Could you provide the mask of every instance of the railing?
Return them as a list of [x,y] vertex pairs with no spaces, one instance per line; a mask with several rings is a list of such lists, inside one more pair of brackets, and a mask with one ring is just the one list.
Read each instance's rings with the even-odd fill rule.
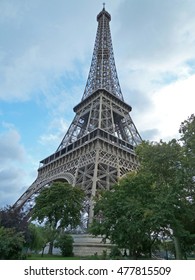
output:
[[95,129],[86,135],[77,140],[73,143],[61,149],[60,151],[56,152],[48,157],[44,159],[40,162],[42,166],[49,163],[54,160],[68,153],[73,150],[78,148],[88,143],[96,138],[102,139],[107,142],[119,146],[119,147],[132,152],[134,150],[134,146],[123,140],[118,138],[111,134],[101,129]]

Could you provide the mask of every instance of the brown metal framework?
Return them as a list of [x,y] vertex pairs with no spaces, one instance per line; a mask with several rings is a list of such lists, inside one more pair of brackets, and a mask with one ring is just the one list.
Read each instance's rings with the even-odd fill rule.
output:
[[111,188],[113,184],[117,183],[118,178],[130,171],[136,169],[138,164],[136,158],[134,148],[141,142],[141,138],[130,116],[131,106],[125,103],[122,94],[118,79],[115,65],[109,24],[111,17],[109,13],[104,9],[97,15],[98,26],[91,66],[85,90],[81,102],[74,108],[75,116],[70,126],[56,152],[41,161],[37,178],[34,182],[18,200],[15,204],[15,207],[24,207],[33,201],[33,197],[37,195],[43,187],[56,180],[63,179],[67,181],[74,186],[79,186],[85,191],[89,204],[88,213],[90,222],[93,216],[93,198],[99,190]]

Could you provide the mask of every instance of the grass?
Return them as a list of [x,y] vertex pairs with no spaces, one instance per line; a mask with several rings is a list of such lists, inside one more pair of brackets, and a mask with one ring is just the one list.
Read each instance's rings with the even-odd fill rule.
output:
[[50,255],[46,254],[42,256],[39,254],[34,254],[27,256],[26,260],[96,260],[99,258],[96,256],[91,256],[81,257],[77,256],[69,257],[63,257],[59,255]]
[[74,257],[66,258],[61,256],[55,255],[46,255],[42,256],[40,255],[36,255],[32,254],[34,255],[27,256],[27,260],[65,260],[65,259],[70,260],[77,259]]

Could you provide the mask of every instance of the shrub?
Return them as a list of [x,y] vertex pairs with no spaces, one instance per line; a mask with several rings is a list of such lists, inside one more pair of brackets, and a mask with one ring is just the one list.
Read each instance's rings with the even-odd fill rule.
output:
[[109,255],[111,259],[117,259],[122,257],[122,254],[120,250],[117,246],[113,246],[111,249],[110,254],[111,255]]
[[72,236],[68,234],[67,234],[63,233],[65,234],[60,235],[57,240],[55,244],[55,247],[60,248],[62,256],[67,257],[73,256],[73,243],[74,241]]
[[20,259],[24,256],[22,256],[22,251],[25,241],[23,234],[21,232],[17,232],[12,228],[8,228],[0,227],[0,259],[9,260],[13,260]]

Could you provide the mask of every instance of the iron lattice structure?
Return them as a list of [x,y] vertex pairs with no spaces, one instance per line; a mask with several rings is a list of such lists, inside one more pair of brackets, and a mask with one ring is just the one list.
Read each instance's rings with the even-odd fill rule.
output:
[[123,101],[123,96],[121,90],[117,74],[114,58],[112,43],[110,28],[109,23],[111,19],[110,14],[104,10],[97,15],[98,26],[95,43],[91,66],[86,86],[82,100],[89,96],[95,91],[100,88],[105,89],[119,98]]
[[98,26],[92,61],[84,93],[81,102],[74,108],[75,116],[69,128],[55,153],[44,159],[40,163],[37,179],[33,183],[19,199],[15,204],[15,207],[23,207],[33,201],[33,197],[37,195],[43,187],[56,180],[65,180],[74,186],[80,186],[86,193],[89,202],[88,206],[89,221],[91,221],[93,214],[93,198],[99,190],[106,189],[110,189],[118,180],[121,176],[132,170],[136,169],[138,165],[134,149],[141,142],[141,138],[129,114],[132,108],[124,101],[118,78],[115,64],[109,23],[111,19],[110,14],[104,9],[97,15]]

